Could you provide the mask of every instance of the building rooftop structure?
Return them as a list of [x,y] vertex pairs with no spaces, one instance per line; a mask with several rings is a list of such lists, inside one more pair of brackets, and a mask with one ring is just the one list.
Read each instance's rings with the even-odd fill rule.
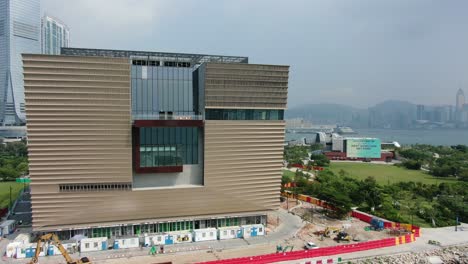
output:
[[119,50],[99,49],[75,48],[70,47],[66,48],[65,47],[61,49],[61,55],[80,56],[92,56],[113,57],[117,58],[136,57],[140,56],[146,58],[150,57],[153,58],[157,58],[163,60],[165,59],[173,61],[174,60],[182,62],[190,62],[194,64],[200,64],[206,62],[236,63],[248,63],[248,57],[240,56],[211,55],[203,54],[179,53],[162,52],[142,51]]

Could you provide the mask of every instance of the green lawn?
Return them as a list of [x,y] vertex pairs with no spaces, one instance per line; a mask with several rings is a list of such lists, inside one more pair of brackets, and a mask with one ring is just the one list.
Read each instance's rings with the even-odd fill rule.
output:
[[8,207],[10,196],[10,185],[12,188],[12,201],[14,201],[17,197],[19,193],[22,189],[24,185],[22,184],[24,183],[8,182],[0,182],[0,208],[3,208]]
[[346,172],[346,176],[362,180],[370,176],[373,176],[379,184],[385,185],[389,183],[406,182],[410,181],[417,182],[421,182],[427,184],[435,184],[443,182],[447,182],[451,183],[456,182],[456,178],[440,178],[432,176],[422,171],[410,170],[390,165],[366,163],[362,162],[331,162],[330,169],[337,175],[341,169]]

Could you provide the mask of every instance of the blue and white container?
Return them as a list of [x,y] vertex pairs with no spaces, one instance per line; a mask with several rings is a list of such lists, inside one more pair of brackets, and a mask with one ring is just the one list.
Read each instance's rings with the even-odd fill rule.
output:
[[113,248],[116,249],[137,248],[139,247],[139,238],[137,237],[127,237],[125,238],[116,238],[114,241],[114,243]]
[[220,240],[229,239],[242,238],[242,228],[239,226],[231,226],[229,227],[224,227],[218,228],[218,239]]
[[253,225],[244,225],[242,226],[243,238],[246,238],[260,236],[264,236],[265,234],[265,229],[263,225],[261,224],[255,224]]

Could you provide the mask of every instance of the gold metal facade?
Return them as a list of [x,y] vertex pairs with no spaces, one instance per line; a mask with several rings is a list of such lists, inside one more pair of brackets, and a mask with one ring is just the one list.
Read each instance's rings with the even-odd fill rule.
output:
[[286,109],[289,67],[290,66],[250,64],[209,63],[207,63],[205,77],[205,108],[212,108],[247,109]]
[[[284,121],[224,121],[206,120],[204,130],[204,186],[123,190],[90,190],[63,192],[59,191],[59,184],[92,183],[127,183],[132,182],[130,68],[128,59],[97,57],[37,55],[23,55],[25,81],[26,105],[33,215],[33,230],[38,231],[86,228],[119,224],[133,224],[173,220],[186,220],[220,216],[240,216],[261,213],[278,207],[281,176],[281,166],[284,137]],[[276,105],[285,107],[285,101]]]

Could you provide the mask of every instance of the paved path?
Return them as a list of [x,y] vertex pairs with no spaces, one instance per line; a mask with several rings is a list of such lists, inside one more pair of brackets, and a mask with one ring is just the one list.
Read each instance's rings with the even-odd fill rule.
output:
[[283,167],[282,169],[284,170],[288,170],[292,172],[297,172],[295,171],[299,170],[305,174],[307,174],[311,176],[311,179],[315,178],[315,177],[314,173],[306,171],[303,170],[298,168],[292,167],[291,168]]

